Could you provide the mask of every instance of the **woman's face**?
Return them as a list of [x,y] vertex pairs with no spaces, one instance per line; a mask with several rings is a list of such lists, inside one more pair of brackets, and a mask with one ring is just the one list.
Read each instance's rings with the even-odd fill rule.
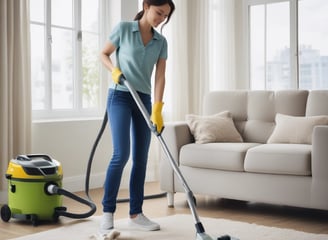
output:
[[169,14],[171,10],[170,5],[168,4],[163,4],[165,5],[158,6],[150,5],[152,6],[148,6],[144,9],[147,11],[147,19],[150,25],[155,28],[159,26],[163,21],[165,21]]

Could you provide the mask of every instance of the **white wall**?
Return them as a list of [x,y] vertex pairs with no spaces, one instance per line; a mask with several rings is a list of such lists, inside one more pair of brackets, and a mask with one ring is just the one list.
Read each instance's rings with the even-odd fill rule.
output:
[[[80,190],[84,188],[85,174],[88,160],[92,147],[100,128],[101,120],[74,120],[70,121],[60,121],[34,122],[32,125],[32,153],[38,153],[47,154],[61,163],[64,171],[64,178],[63,182],[65,188],[71,191]],[[111,141],[109,137],[109,128],[107,127],[100,142],[96,153],[94,157],[92,172],[92,178],[90,183],[90,187],[97,187],[101,186],[104,178],[104,174],[111,154]]]

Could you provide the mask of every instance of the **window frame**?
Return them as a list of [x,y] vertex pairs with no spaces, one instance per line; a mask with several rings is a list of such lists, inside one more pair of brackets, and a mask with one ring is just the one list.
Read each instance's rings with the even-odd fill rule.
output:
[[[82,77],[82,23],[81,19],[82,11],[82,4],[80,0],[72,0],[73,8],[73,24],[72,29],[51,24],[51,0],[44,0],[44,11],[45,9],[44,23],[40,22],[30,21],[30,25],[34,24],[39,25],[44,27],[44,50],[45,70],[44,74],[45,82],[45,108],[40,110],[32,109],[32,117],[33,121],[55,120],[66,119],[77,119],[99,117],[103,115],[107,93],[108,83],[108,72],[100,66],[99,69],[99,75],[100,79],[99,84],[99,104],[94,108],[83,108]],[[52,109],[52,75],[51,70],[52,48],[51,44],[52,39],[51,32],[52,27],[72,30],[72,34],[73,59],[74,62],[73,67],[73,104],[72,108],[66,109]],[[100,49],[108,37],[108,31],[110,27],[109,10],[109,3],[105,0],[98,0],[99,4],[99,14],[98,45]]]
[[[247,65],[245,70],[247,78],[248,86],[251,90],[251,71],[250,73],[251,65],[251,53],[250,30],[250,7],[252,6],[269,4],[274,3],[288,2],[290,7],[290,72],[292,88],[297,90],[299,87],[299,60],[298,37],[298,0],[244,0],[243,4],[244,20],[244,25],[245,43],[244,48],[245,46],[245,58]],[[267,82],[266,76],[264,76],[265,83],[264,84],[266,90],[266,80]],[[266,75],[266,69],[263,74]]]

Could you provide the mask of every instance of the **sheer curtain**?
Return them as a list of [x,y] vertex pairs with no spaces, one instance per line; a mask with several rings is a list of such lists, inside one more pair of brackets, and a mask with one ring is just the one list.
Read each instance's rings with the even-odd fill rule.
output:
[[[235,89],[237,85],[236,82],[236,51],[235,53],[236,45],[236,37],[235,30],[236,32],[235,22],[236,0],[209,0],[209,11],[208,15],[210,19],[208,41],[209,39],[209,46],[214,50],[209,52],[209,61],[210,63],[209,68],[210,90],[228,90]],[[239,5],[242,2],[239,0]]]
[[167,37],[169,46],[169,57],[167,63],[167,81],[164,99],[165,103],[165,121],[184,120],[186,114],[190,113],[201,114],[202,101],[204,94],[211,90],[234,89],[236,84],[235,75],[236,68],[235,60],[235,27],[234,23],[235,15],[235,0],[208,0],[204,1],[194,0],[181,0],[175,1],[176,7],[176,11],[172,17],[171,21],[164,29],[163,34]]
[[190,45],[188,35],[189,24],[188,21],[188,3],[192,0],[178,0],[180,1],[175,1],[176,9],[169,23],[164,28],[163,34],[164,34],[168,41],[168,55],[166,77],[166,84],[164,98],[164,121],[177,120],[183,119],[185,112],[189,110],[191,106],[189,100],[190,95],[189,92],[192,85],[189,79],[192,75],[189,71],[189,64],[188,60],[191,55],[189,51],[189,47]]
[[[9,161],[18,154],[25,154],[30,152],[31,144],[31,103],[30,98],[31,94],[30,87],[30,56],[29,25],[29,1],[13,0],[0,0],[0,30],[1,34],[0,41],[0,79],[0,137],[0,167],[1,171],[0,186],[0,191],[6,190],[6,179],[3,177],[8,166]],[[1,193],[1,198],[5,195]],[[6,200],[0,199],[2,201]]]

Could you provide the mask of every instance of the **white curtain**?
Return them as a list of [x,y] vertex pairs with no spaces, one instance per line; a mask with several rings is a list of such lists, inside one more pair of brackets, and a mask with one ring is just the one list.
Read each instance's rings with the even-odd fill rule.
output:
[[25,154],[30,152],[31,144],[31,105],[30,74],[30,58],[29,15],[29,1],[13,0],[0,0],[0,30],[1,34],[0,41],[0,79],[0,149],[0,191],[6,189],[6,180],[4,177],[9,161],[18,154]]
[[[227,90],[236,89],[237,86],[236,81],[236,73],[237,69],[236,64],[236,37],[235,30],[236,32],[235,22],[236,0],[209,0],[209,14],[208,12],[209,20],[209,36],[208,34],[210,48],[214,50],[209,52],[209,61],[210,63],[209,68],[210,90]],[[241,4],[242,4],[241,0],[237,0]]]
[[189,40],[189,69],[191,86],[189,90],[190,95],[188,100],[191,105],[189,111],[191,113],[200,114],[202,104],[202,100],[205,93],[209,91],[209,54],[210,46],[208,45],[209,21],[208,15],[209,9],[208,1],[202,1],[195,0],[188,2],[188,7],[189,17],[188,15],[189,23],[189,32],[188,36]]
[[180,1],[175,1],[176,9],[169,23],[164,28],[163,34],[164,34],[168,41],[168,55],[166,77],[166,83],[164,99],[165,104],[164,107],[164,117],[165,121],[184,119],[185,112],[190,110],[189,96],[190,98],[189,90],[192,85],[188,78],[193,75],[189,71],[189,64],[188,60],[189,56],[189,50],[188,25],[189,27],[188,18],[189,15],[188,10],[188,2],[191,0],[178,0]]
[[234,23],[235,15],[235,0],[176,0],[176,11],[173,15],[171,21],[164,29],[164,35],[167,37],[169,46],[169,57],[167,63],[167,81],[164,99],[165,105],[164,121],[169,121],[184,120],[187,113],[201,114],[202,102],[204,94],[211,90],[234,89],[236,84],[235,75],[236,68],[235,60],[235,27]]

